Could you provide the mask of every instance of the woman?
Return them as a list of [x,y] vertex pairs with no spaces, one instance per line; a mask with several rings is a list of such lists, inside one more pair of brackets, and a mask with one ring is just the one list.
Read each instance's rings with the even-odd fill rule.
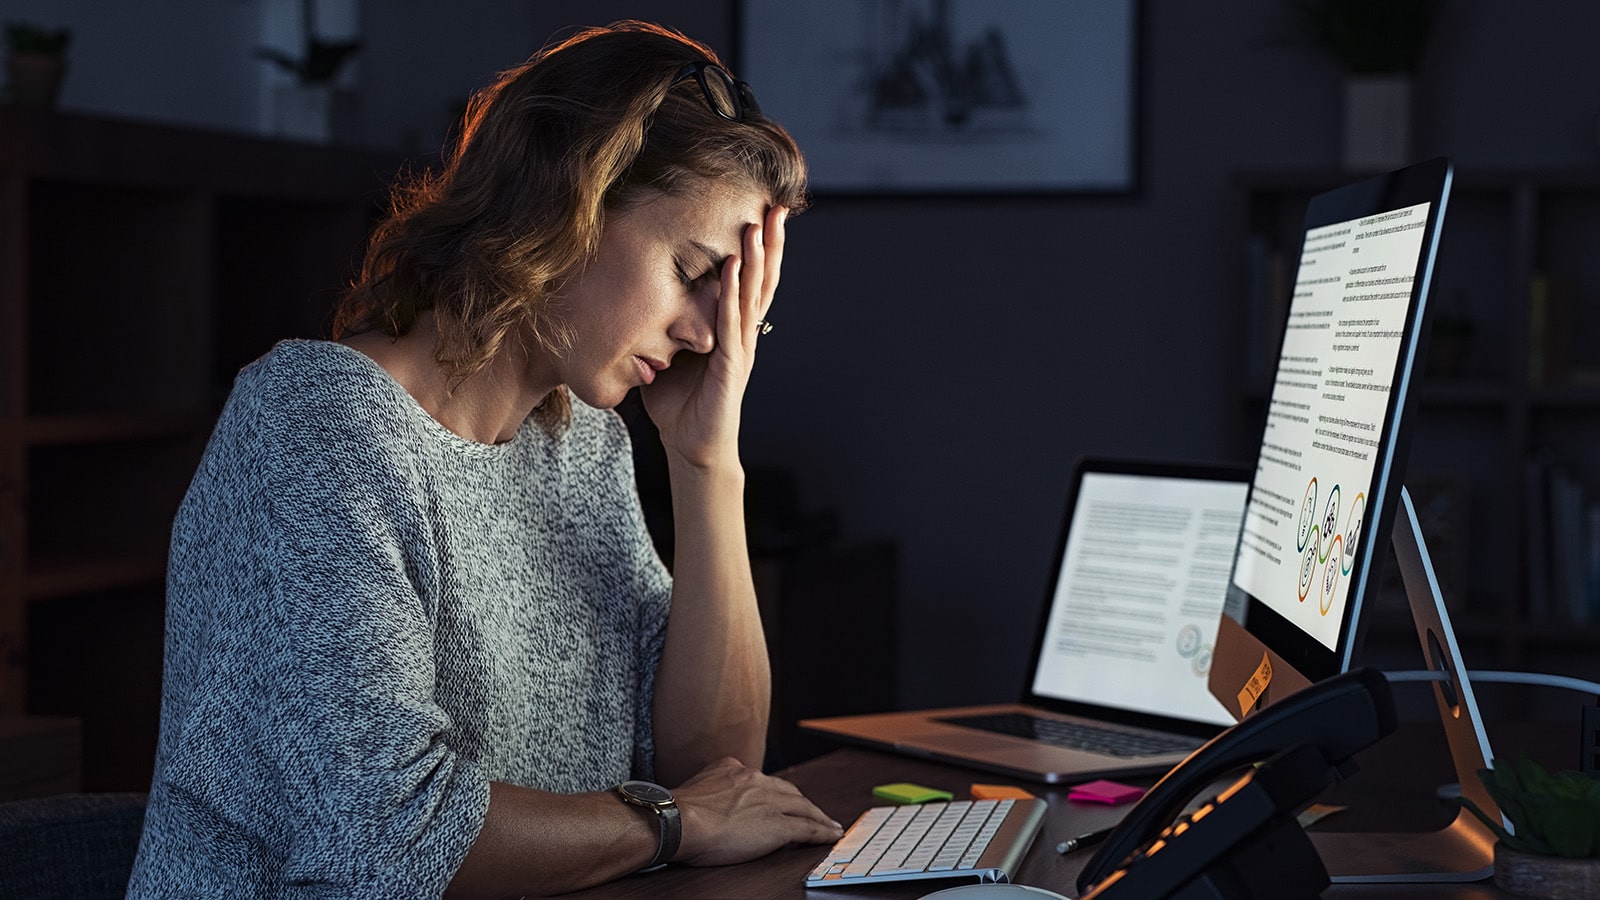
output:
[[[771,684],[744,543],[739,406],[778,281],[786,216],[805,202],[800,152],[705,47],[654,25],[622,23],[580,33],[508,72],[475,99],[443,171],[400,190],[336,319],[335,342],[288,341],[242,371],[173,528],[161,737],[146,826],[129,896],[190,895],[387,897],[508,896],[564,892],[672,861],[700,865],[747,861],[790,842],[832,842],[841,828],[785,782],[760,773]],[[638,386],[669,458],[676,543],[671,577],[654,553],[639,510],[625,428],[611,408]]]

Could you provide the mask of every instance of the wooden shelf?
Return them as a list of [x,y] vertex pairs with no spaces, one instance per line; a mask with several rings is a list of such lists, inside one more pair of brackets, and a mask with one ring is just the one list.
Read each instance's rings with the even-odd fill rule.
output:
[[[355,271],[366,235],[405,160],[394,154],[0,105],[0,646],[17,651],[0,654],[0,716],[21,716],[47,699],[52,711],[82,717],[89,732],[114,713],[153,723],[158,710],[114,710],[91,689],[63,688],[62,673],[102,670],[88,648],[128,642],[128,634],[157,635],[147,654],[158,661],[168,531],[236,371],[284,338],[324,336],[332,304]],[[142,675],[114,672],[108,678],[156,680],[127,686],[134,697],[159,698],[159,666],[141,656]],[[29,638],[51,642],[49,651],[33,652]]]
[[1426,406],[1503,409],[1512,399],[1513,391],[1505,383],[1482,380],[1468,380],[1424,379],[1419,397],[1420,402]]
[[[1592,168],[1541,169],[1485,169],[1474,167],[1458,166],[1453,178],[1452,195],[1483,192],[1502,194],[1518,190],[1533,190],[1566,193],[1600,192],[1600,173]],[[1260,168],[1236,171],[1231,179],[1237,190],[1282,193],[1317,193],[1372,175],[1380,175],[1381,171],[1362,172],[1345,169]]]
[[211,192],[341,204],[379,199],[404,160],[389,153],[274,140],[247,135],[0,105],[0,171],[24,171],[30,179],[163,191],[201,189]]
[[1530,404],[1541,409],[1558,410],[1592,411],[1600,410],[1600,385],[1585,385],[1540,386],[1532,389],[1529,398]]

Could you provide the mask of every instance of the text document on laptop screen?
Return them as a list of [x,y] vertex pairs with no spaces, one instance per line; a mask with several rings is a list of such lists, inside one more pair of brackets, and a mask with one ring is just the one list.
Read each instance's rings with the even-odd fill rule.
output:
[[1231,725],[1234,718],[1209,691],[1207,679],[1217,621],[1222,609],[1248,485],[1238,482],[1089,472],[1082,475],[1033,683],[1035,695]]
[[1374,476],[1379,435],[1385,421],[1430,205],[1421,203],[1382,214],[1310,229],[1306,235],[1233,579],[1234,583],[1330,649],[1337,645],[1367,501],[1364,490]]

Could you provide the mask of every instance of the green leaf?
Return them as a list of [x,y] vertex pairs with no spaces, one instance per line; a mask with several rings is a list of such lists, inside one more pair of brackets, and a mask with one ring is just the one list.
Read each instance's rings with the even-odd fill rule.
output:
[[[1495,760],[1491,768],[1479,770],[1478,777],[1498,805],[1509,826],[1501,828],[1480,810],[1473,810],[1507,845],[1526,852],[1575,858],[1600,857],[1600,778],[1568,769],[1551,774],[1525,753],[1514,762]],[[1472,810],[1472,805],[1463,798],[1463,805]]]
[[1595,836],[1595,821],[1593,813],[1585,802],[1564,798],[1552,798],[1539,809],[1538,831],[1560,857],[1579,858],[1588,856]]
[[1516,774],[1523,788],[1530,793],[1539,794],[1548,794],[1550,780],[1545,769],[1525,753],[1519,756],[1515,764]]

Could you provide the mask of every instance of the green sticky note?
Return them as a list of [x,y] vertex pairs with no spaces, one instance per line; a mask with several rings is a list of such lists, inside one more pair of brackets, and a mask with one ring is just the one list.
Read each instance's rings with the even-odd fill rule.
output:
[[892,783],[877,786],[872,789],[873,796],[901,804],[915,804],[933,801],[951,801],[954,795],[950,792],[911,783]]

